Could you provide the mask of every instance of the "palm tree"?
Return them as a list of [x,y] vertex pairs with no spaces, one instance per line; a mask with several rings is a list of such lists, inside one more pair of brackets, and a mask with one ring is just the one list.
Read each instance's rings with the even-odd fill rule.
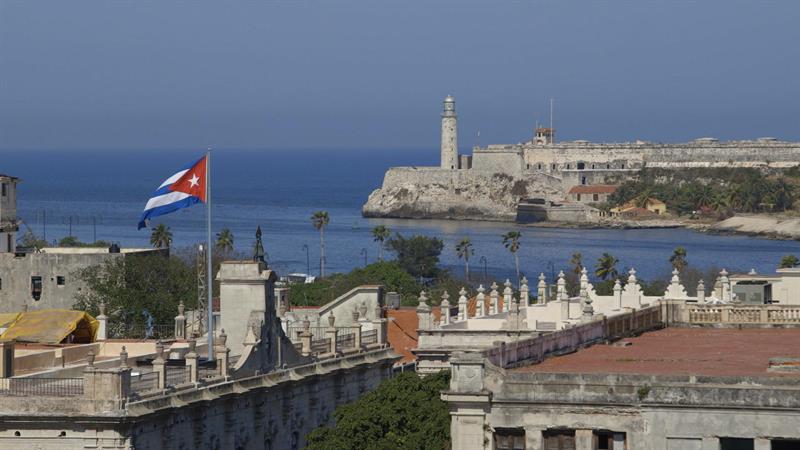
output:
[[701,185],[694,194],[694,199],[695,207],[699,209],[710,206],[714,201],[714,191],[711,186],[707,185]]
[[224,228],[217,234],[216,247],[224,253],[227,253],[233,250],[234,244],[234,237],[232,232],[228,228]]
[[385,225],[379,225],[373,228],[372,233],[374,241],[379,243],[379,257],[380,261],[383,261],[383,253],[384,241],[391,235],[391,231]]
[[773,186],[773,192],[776,207],[784,211],[791,208],[793,206],[795,195],[795,186],[790,183],[783,177],[779,177]]
[[582,254],[579,252],[574,252],[569,262],[574,266],[573,272],[576,274],[581,274],[584,267],[582,263]]
[[503,245],[514,255],[517,278],[519,281],[520,277],[519,259],[517,253],[520,247],[521,232],[516,231],[510,231],[502,236],[503,240]]
[[786,255],[781,258],[779,268],[792,268],[797,266],[800,264],[800,260],[797,256],[793,255]]
[[717,193],[712,199],[710,205],[709,205],[713,210],[718,211],[726,210],[730,205],[728,199],[724,193]]
[[669,261],[674,269],[676,269],[681,273],[688,264],[687,259],[686,261],[687,252],[685,248],[681,246],[675,248],[673,254],[670,256]]
[[649,199],[653,196],[653,192],[654,190],[652,186],[648,186],[635,198],[635,206],[641,208],[647,208],[649,203]]
[[596,266],[595,275],[604,280],[609,278],[614,279],[619,275],[617,270],[615,267],[619,260],[610,254],[608,253],[603,253],[603,255],[599,258]]
[[163,224],[159,224],[154,228],[152,230],[150,241],[154,248],[169,248],[172,242],[173,238],[172,233],[168,227]]
[[311,217],[311,221],[315,229],[319,230],[320,236],[320,278],[324,278],[325,274],[324,267],[325,260],[324,229],[329,223],[329,216],[327,211],[316,211]]
[[455,248],[457,255],[459,259],[464,259],[465,263],[465,277],[466,281],[469,281],[469,259],[474,253],[473,245],[469,238],[465,237],[457,244]]

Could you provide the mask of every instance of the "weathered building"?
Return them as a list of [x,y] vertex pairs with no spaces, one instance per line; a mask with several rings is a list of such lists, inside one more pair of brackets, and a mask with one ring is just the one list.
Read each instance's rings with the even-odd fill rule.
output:
[[0,252],[0,313],[19,311],[23,309],[71,309],[75,302],[75,296],[87,287],[78,279],[77,275],[79,271],[88,267],[105,263],[114,259],[147,255],[168,255],[168,250],[162,249],[131,248],[127,249],[95,247],[50,247],[32,252]]
[[462,353],[453,357],[451,387],[441,397],[450,403],[453,450],[494,449],[579,450],[613,449],[662,450],[779,450],[800,448],[800,374],[795,367],[800,358],[800,329],[770,328],[730,329],[718,328],[674,328],[675,322],[657,332],[625,324],[615,330],[608,326],[602,335],[587,339],[579,335],[580,327],[549,335],[551,341],[563,334],[557,346],[545,347],[531,339],[477,353]]
[[[330,424],[332,411],[339,405],[351,402],[392,374],[392,366],[399,357],[386,345],[362,333],[349,331],[329,320],[322,336],[305,320],[298,343],[294,343],[283,333],[274,302],[274,273],[261,261],[223,262],[218,278],[221,284],[220,316],[221,327],[210,359],[206,337],[186,339],[189,328],[182,308],[175,319],[175,338],[161,342],[108,340],[84,345],[65,345],[45,349],[3,341],[0,346],[0,449],[36,448],[65,450],[75,448],[122,449],[301,449],[309,432],[320,425]],[[374,322],[385,334],[386,320],[380,312]],[[100,316],[102,330],[108,318]]]
[[21,180],[15,177],[6,175],[0,175],[0,252],[13,252],[16,248],[16,239],[19,226],[16,211],[16,186]]

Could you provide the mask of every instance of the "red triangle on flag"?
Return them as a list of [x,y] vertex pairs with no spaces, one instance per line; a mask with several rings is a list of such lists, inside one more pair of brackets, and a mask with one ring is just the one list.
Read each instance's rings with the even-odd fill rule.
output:
[[169,189],[172,191],[183,192],[199,198],[202,202],[206,203],[206,157],[204,156],[193,166],[187,170],[185,174],[171,185]]

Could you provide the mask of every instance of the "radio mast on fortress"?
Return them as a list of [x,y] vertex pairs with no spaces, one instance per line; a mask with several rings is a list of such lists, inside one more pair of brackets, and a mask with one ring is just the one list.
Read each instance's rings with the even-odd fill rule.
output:
[[450,94],[445,98],[442,116],[441,135],[441,169],[458,169],[457,125],[457,117],[455,109],[455,99]]

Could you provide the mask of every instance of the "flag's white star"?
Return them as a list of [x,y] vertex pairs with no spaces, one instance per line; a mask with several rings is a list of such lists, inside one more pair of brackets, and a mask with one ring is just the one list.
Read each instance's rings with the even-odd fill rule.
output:
[[190,189],[199,185],[198,180],[199,182],[199,178],[193,173],[193,174],[192,178],[188,180],[190,184]]

